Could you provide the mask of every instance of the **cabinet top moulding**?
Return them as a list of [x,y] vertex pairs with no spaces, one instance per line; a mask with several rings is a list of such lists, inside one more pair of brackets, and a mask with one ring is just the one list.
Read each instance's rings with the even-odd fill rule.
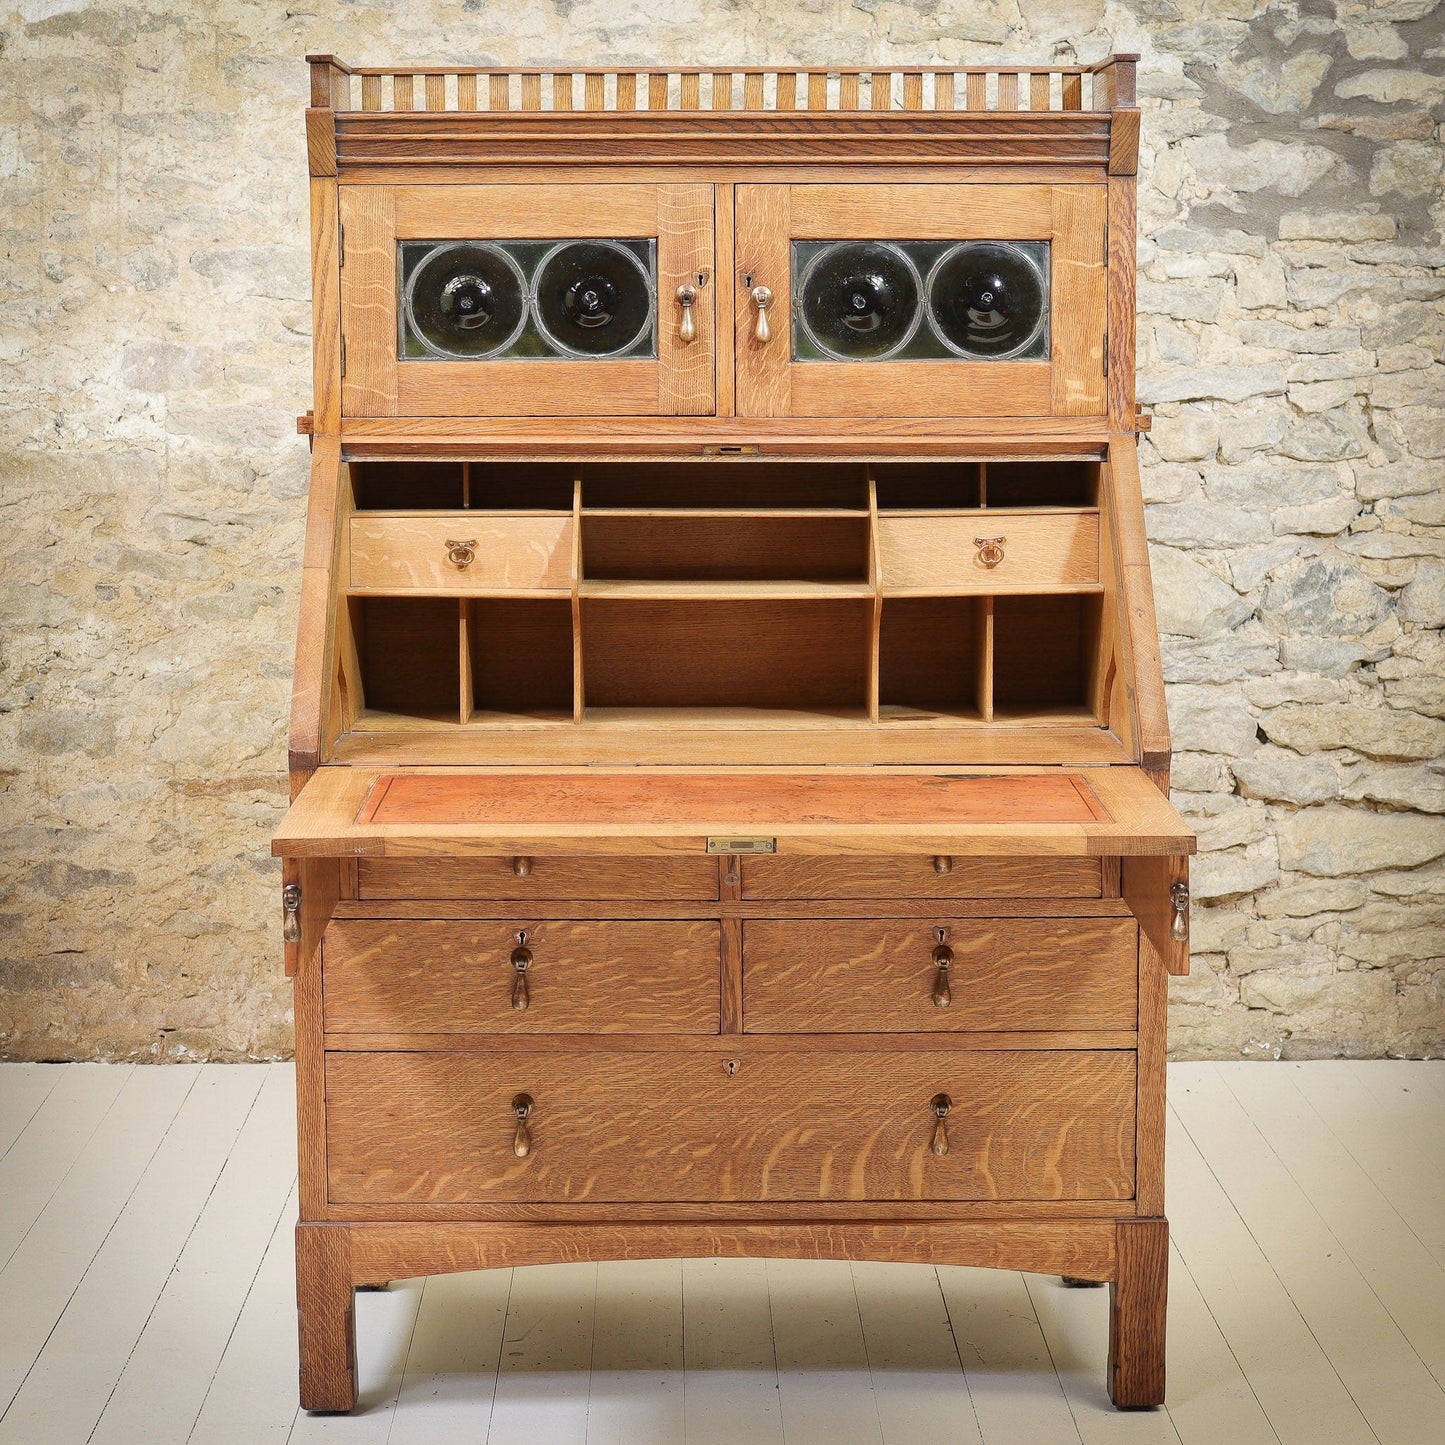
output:
[[312,175],[427,166],[650,165],[901,162],[1009,166],[1045,164],[1132,175],[1136,165],[1138,126],[1135,81],[1137,55],[1114,55],[1088,66],[718,67],[495,68],[453,65],[354,67],[329,54],[310,55],[311,89],[308,134]]

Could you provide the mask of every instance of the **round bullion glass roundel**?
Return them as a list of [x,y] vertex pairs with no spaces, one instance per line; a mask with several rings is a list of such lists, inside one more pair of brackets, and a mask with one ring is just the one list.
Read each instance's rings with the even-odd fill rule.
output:
[[526,322],[526,292],[524,275],[511,257],[499,248],[482,242],[456,242],[437,246],[424,257],[413,272],[406,287],[405,302],[410,327],[426,347],[438,355],[466,359],[486,358],[506,349],[516,340]]
[[921,288],[918,272],[910,258],[897,246],[880,242],[839,241],[818,252],[807,265],[801,278],[799,315],[806,334],[822,353],[839,360],[879,360],[895,354],[910,341],[919,324]]
[[928,279],[928,309],[931,326],[943,344],[958,355],[992,359],[1010,358],[1034,344],[1044,324],[1046,312],[1044,276],[1033,258],[1017,247],[999,242],[966,242],[948,249],[933,266]]
[[629,250],[611,241],[590,240],[560,243],[543,257],[535,277],[535,300],[538,324],[548,340],[561,351],[578,356],[601,357],[624,353],[641,338],[652,320],[651,280],[643,262]]

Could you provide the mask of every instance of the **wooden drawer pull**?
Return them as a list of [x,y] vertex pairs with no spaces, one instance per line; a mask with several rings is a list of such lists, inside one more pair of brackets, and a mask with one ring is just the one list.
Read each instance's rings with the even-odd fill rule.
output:
[[532,951],[526,946],[526,931],[518,934],[518,946],[513,949],[510,956],[510,962],[515,972],[511,998],[512,1009],[524,1012],[529,1006],[530,1000],[526,974],[533,961]]
[[513,1144],[514,1155],[519,1158],[528,1158],[532,1148],[532,1138],[528,1125],[528,1121],[534,1109],[534,1102],[530,1094],[520,1093],[512,1099],[512,1109],[517,1121]]
[[945,1093],[939,1093],[932,1098],[930,1106],[936,1119],[930,1147],[931,1153],[938,1157],[948,1154],[949,1144],[945,1121],[952,1104],[951,1098]]

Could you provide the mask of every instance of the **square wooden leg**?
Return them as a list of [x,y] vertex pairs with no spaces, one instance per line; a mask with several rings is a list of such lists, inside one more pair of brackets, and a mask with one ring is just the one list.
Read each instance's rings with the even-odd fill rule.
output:
[[351,1272],[350,1239],[346,1226],[300,1223],[296,1231],[296,1260],[300,1366],[300,1404],[309,1412],[347,1413],[355,1406],[357,1393],[354,1294]]
[[1119,1222],[1116,1228],[1117,1276],[1110,1288],[1110,1338],[1108,1372],[1109,1397],[1120,1409],[1151,1408],[1163,1404],[1165,1393],[1165,1348],[1168,1258],[1168,1227],[1165,1219],[1141,1219]]

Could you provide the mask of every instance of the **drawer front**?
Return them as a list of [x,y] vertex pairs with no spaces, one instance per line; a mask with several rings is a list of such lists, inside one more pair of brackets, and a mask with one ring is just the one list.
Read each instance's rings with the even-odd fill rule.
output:
[[720,929],[716,921],[333,921],[323,937],[324,1024],[331,1033],[498,1033],[517,1034],[718,1033],[720,1012]]
[[789,857],[749,859],[742,864],[742,894],[747,899],[789,899],[992,898],[1017,897],[1060,898],[1097,898],[1101,896],[1101,865],[1098,859],[940,858],[923,856],[890,858],[846,857]]
[[396,516],[361,514],[351,520],[351,585],[353,589],[415,589],[463,592],[478,590],[553,589],[571,591],[573,518],[569,516],[493,516],[479,510],[438,516]]
[[[1137,926],[1130,919],[995,919],[868,921],[848,920],[746,921],[743,932],[745,1030],[750,1033],[949,1032],[975,1030],[1133,1030],[1137,1021]],[[952,957],[941,973],[934,956],[939,926]]]
[[[329,1192],[333,1203],[399,1203],[1121,1199],[1133,1194],[1135,1055],[1125,1052],[949,1050],[900,1052],[738,1052],[731,1075],[720,1053],[593,1051],[578,1057],[530,1051],[326,1055]],[[514,1099],[530,1097],[529,1153],[517,1156]],[[937,1122],[932,1100],[947,1095],[946,1153],[932,1152]]]
[[536,857],[529,858],[495,857],[440,859],[359,860],[358,895],[361,900],[414,899],[544,899],[678,901],[712,901],[718,898],[718,860],[706,857]]
[[989,593],[1089,586],[1099,583],[1099,525],[1096,511],[1033,513],[983,510],[968,518],[936,516],[880,516],[878,526],[879,567],[885,596],[910,590]]

